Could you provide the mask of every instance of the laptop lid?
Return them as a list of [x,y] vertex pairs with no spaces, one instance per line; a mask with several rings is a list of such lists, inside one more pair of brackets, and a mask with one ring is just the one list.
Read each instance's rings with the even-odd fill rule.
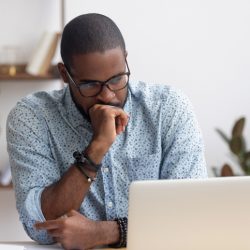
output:
[[128,229],[128,250],[159,250],[163,249],[176,250],[236,250],[234,249],[246,250],[250,250],[250,177],[221,177],[221,178],[173,180],[139,181],[132,183],[130,187],[129,198]]

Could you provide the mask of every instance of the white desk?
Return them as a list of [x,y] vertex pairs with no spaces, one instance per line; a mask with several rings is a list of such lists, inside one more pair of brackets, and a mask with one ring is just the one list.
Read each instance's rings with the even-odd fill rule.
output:
[[1,243],[0,244],[0,250],[40,250],[59,249],[63,249],[58,245],[40,245],[34,242],[3,242]]
[[[35,242],[0,242],[0,250],[45,250],[58,249],[62,249],[59,245],[55,244],[56,245],[40,245]],[[111,250],[111,248],[99,248],[97,249],[107,250]],[[125,250],[125,248],[121,248],[124,250]]]

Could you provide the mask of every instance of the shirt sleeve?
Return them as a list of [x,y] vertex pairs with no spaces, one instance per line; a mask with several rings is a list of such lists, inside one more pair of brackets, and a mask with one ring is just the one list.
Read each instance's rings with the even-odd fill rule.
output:
[[[204,145],[200,129],[191,104],[187,97],[182,93],[176,90],[170,89],[169,95],[163,105],[163,113],[164,117],[162,127],[162,146],[163,144],[162,153],[163,154],[162,161],[161,178],[164,179],[197,178],[207,178],[207,172],[204,154]],[[168,108],[172,106],[172,110]]]
[[46,221],[41,210],[41,204],[40,200],[43,189],[60,178],[60,173],[52,154],[49,146],[48,131],[46,122],[40,113],[38,108],[33,106],[27,102],[18,103],[18,104],[10,113],[7,120],[7,144],[11,168],[13,182],[16,195],[16,204],[20,219],[28,235],[34,240],[44,244],[54,243],[52,239],[43,229],[39,231],[34,228],[34,224],[38,221]]

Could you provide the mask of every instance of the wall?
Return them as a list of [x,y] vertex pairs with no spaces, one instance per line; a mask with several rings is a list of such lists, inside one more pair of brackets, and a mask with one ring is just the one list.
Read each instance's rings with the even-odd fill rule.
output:
[[[66,21],[81,13],[98,12],[108,15],[115,20],[122,31],[127,42],[128,56],[128,61],[134,78],[150,82],[160,82],[170,84],[181,88],[190,98],[196,111],[198,119],[202,129],[206,146],[206,157],[208,166],[220,165],[229,159],[226,146],[214,130],[217,126],[229,133],[234,120],[243,115],[249,119],[250,115],[249,105],[250,55],[249,45],[250,41],[250,2],[246,0],[219,0],[203,1],[193,0],[187,1],[183,0],[127,1],[123,2],[112,0],[98,1],[66,0]],[[19,45],[23,60],[27,59],[44,29],[59,29],[59,16],[58,11],[59,1],[42,0],[25,0],[21,2],[17,0],[0,1],[1,19],[0,26],[1,34],[0,47],[6,44],[13,43]],[[0,82],[0,124],[3,129],[5,125],[5,119],[10,107],[22,96],[39,89],[55,88],[59,86],[57,82],[42,82],[30,83],[26,82],[4,83]],[[1,160],[0,168],[7,164],[4,139],[4,133],[0,136]],[[248,120],[246,134],[250,139],[250,128]]]

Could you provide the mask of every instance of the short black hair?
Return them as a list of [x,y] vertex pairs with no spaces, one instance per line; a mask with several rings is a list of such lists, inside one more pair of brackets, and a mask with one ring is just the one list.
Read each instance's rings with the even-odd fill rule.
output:
[[94,52],[103,52],[107,50],[119,47],[126,53],[125,43],[124,39],[119,29],[115,23],[108,17],[101,14],[93,13],[89,13],[78,16],[69,22],[65,27],[62,34],[61,45],[61,56],[65,66],[69,68],[71,63],[71,60],[74,55],[91,53]]

